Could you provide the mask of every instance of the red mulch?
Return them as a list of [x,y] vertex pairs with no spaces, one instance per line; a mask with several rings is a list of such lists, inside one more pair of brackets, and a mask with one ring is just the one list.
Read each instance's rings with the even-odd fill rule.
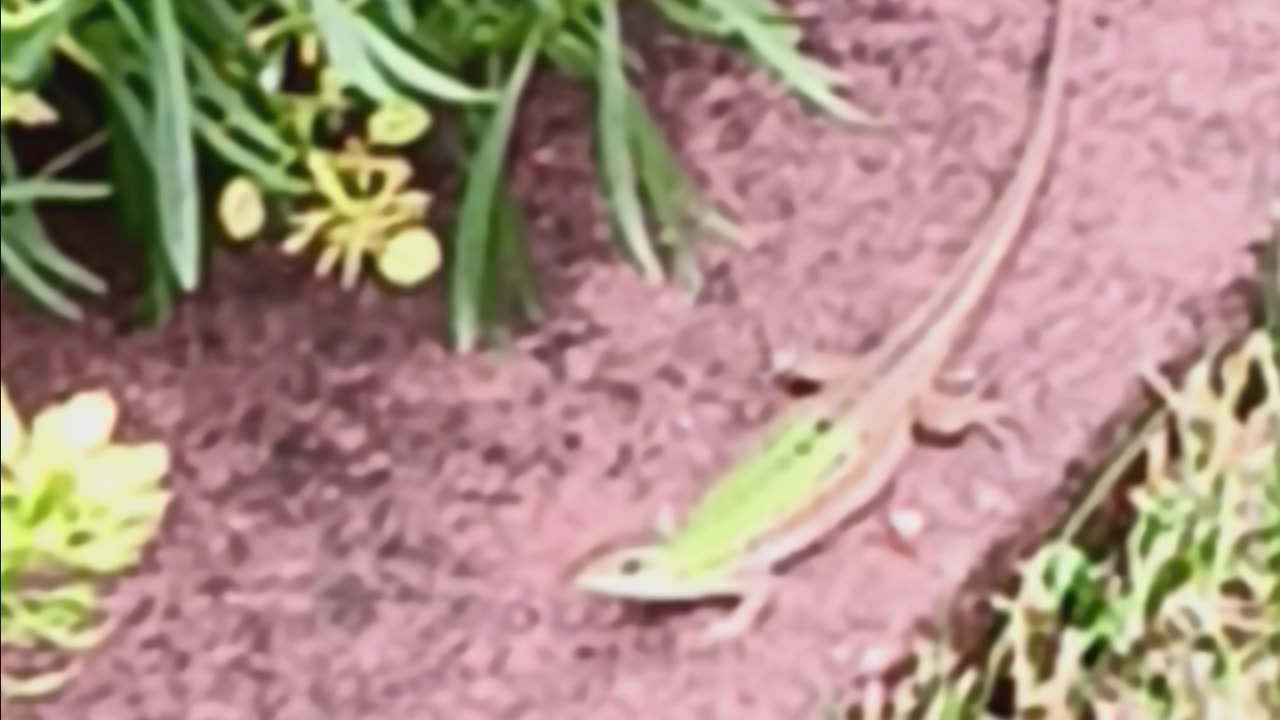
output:
[[[504,352],[454,358],[441,347],[440,291],[392,298],[370,287],[346,294],[272,252],[216,258],[207,286],[158,332],[120,332],[103,320],[69,330],[7,293],[0,313],[2,374],[24,409],[82,387],[107,385],[123,399],[129,434],[166,438],[176,454],[176,506],[142,568],[116,584],[109,603],[124,624],[65,692],[31,713],[42,718],[117,720],[502,718],[786,719],[815,717],[825,700],[850,689],[871,660],[895,657],[918,624],[957,606],[995,548],[1024,544],[1057,518],[1098,429],[1133,400],[1141,362],[1186,350],[1222,305],[1218,291],[1251,269],[1245,248],[1257,231],[1280,164],[1280,3],[1089,1],[1075,38],[1065,134],[1024,244],[955,365],[989,376],[1031,433],[1029,444],[1003,455],[976,438],[957,447],[923,446],[904,463],[894,492],[866,518],[790,569],[778,604],[757,634],[707,655],[681,655],[673,641],[724,610],[713,606],[650,612],[565,591],[560,574],[587,547],[647,528],[661,503],[688,501],[782,399],[764,374],[766,346],[810,344],[852,350],[872,342],[919,299],[957,251],[1013,163],[1040,89],[1030,70],[1044,52],[1051,6],[1022,0],[857,2],[805,2],[810,47],[846,70],[858,100],[898,122],[887,135],[840,130],[722,49],[651,39],[649,96],[709,191],[748,231],[750,247],[706,249],[707,289],[697,298],[646,285],[610,251],[592,181],[583,95],[554,80],[542,80],[521,125],[519,178],[551,317]],[[925,528],[908,553],[888,542],[885,517],[906,508],[922,513]]]

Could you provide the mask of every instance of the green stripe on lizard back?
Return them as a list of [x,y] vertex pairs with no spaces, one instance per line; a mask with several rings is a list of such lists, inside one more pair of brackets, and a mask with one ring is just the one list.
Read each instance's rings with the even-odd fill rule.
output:
[[790,413],[767,433],[759,450],[746,456],[726,472],[691,509],[681,528],[676,531],[666,544],[675,568],[689,574],[716,567],[728,558],[736,557],[753,542],[806,508],[822,495],[822,484],[836,482],[831,471],[847,459],[855,446],[845,428],[830,421],[827,415],[815,406],[805,406],[796,413]]

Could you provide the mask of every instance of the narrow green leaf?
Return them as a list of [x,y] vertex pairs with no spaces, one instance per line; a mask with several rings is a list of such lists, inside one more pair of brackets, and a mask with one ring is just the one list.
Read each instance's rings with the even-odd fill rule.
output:
[[700,7],[691,7],[680,0],[651,0],[673,24],[695,33],[721,37],[731,32],[731,27],[720,17],[707,13],[705,9]]
[[100,295],[106,292],[108,286],[101,278],[70,258],[54,245],[37,221],[30,207],[19,211],[14,218],[5,218],[5,222],[16,223],[23,253],[34,263],[53,273],[60,280],[81,290]]
[[[295,146],[274,126],[246,101],[245,90],[230,84],[215,68],[207,57],[197,49],[191,47],[186,56],[193,71],[192,83],[195,96],[216,107],[219,113],[204,113],[237,130],[266,150],[274,154],[276,160],[289,161],[295,160],[298,152]],[[199,116],[201,112],[198,104],[195,111]]]
[[[63,281],[80,289],[97,294],[105,293],[106,285],[99,277],[71,259],[54,246],[36,215],[33,207],[27,206],[12,206],[0,212],[5,232],[12,242],[31,262],[44,267]],[[7,140],[0,138],[0,176],[6,179],[16,177],[17,167]]]
[[[141,240],[148,272],[144,308],[147,319],[154,324],[166,317],[174,295],[174,279],[159,223],[157,159],[157,148],[153,138],[152,123],[144,103],[130,84],[146,84],[147,70],[140,66],[135,51],[125,42],[120,25],[107,19],[87,24],[78,36],[95,56],[113,58],[113,62],[104,65],[100,81],[109,101],[106,106],[111,135],[110,160],[117,209],[125,226],[133,237]],[[132,12],[126,6],[121,12]],[[122,0],[112,0],[113,6]]]
[[598,85],[599,99],[597,129],[606,193],[626,249],[649,281],[660,282],[664,276],[663,268],[656,254],[646,226],[637,190],[634,162],[628,141],[627,93],[629,88],[623,72],[621,33],[614,0],[607,0],[601,6],[602,24],[600,39],[601,62]]
[[10,276],[18,287],[40,305],[70,321],[79,322],[83,316],[81,309],[65,295],[45,280],[16,249],[18,241],[11,237],[7,229],[0,229],[0,265]]
[[0,204],[7,205],[54,201],[64,201],[69,202],[101,199],[110,196],[111,190],[110,185],[104,182],[30,179],[6,183],[0,188]]
[[156,167],[156,187],[161,237],[166,255],[180,287],[187,292],[194,290],[198,282],[201,256],[200,193],[193,139],[189,89],[183,60],[181,31],[174,13],[173,0],[150,0],[157,42],[150,48],[148,61],[149,79],[155,93],[154,122],[154,141],[158,163]]
[[27,88],[37,83],[39,77],[45,73],[53,60],[55,43],[65,32],[75,7],[75,3],[65,0],[53,0],[12,11],[6,2],[3,20],[0,24],[0,77],[7,84],[16,88]]
[[706,5],[719,13],[757,55],[768,64],[798,93],[838,119],[851,124],[866,125],[879,125],[879,121],[866,112],[854,106],[833,91],[831,83],[836,76],[830,68],[801,54],[772,28],[757,14],[743,8],[738,0],[702,0]]
[[[112,24],[115,31],[123,31],[129,41],[139,48],[149,47],[150,39],[142,19],[137,13],[137,8],[126,0],[110,0],[115,16],[116,22]],[[128,55],[103,55],[102,57],[109,58],[113,61],[125,57],[133,57],[132,52]]]
[[705,229],[707,217],[716,215],[683,170],[681,164],[637,94],[633,91],[628,93],[629,113],[629,142],[632,146],[632,155],[636,157],[639,183],[661,233],[663,244],[670,248],[672,266],[681,285],[689,292],[697,292],[701,285],[702,278],[693,249],[692,233]]
[[338,0],[311,0],[311,7],[320,37],[328,58],[328,67],[347,83],[356,87],[379,102],[395,98],[396,92],[386,81],[365,48],[361,29],[356,23],[357,16]]
[[543,51],[562,72],[574,78],[583,79],[594,76],[601,62],[594,47],[582,38],[570,32],[559,32],[547,45]]
[[[490,104],[496,99],[492,91],[473,88],[458,81],[446,74],[427,65],[389,38],[367,18],[357,17],[355,21],[364,41],[381,66],[387,68],[398,80],[424,93],[446,101],[462,104]],[[379,97],[380,100],[390,100],[392,97]]]
[[542,318],[543,310],[538,299],[536,276],[521,212],[506,186],[499,186],[495,209],[497,214],[495,229],[500,250],[498,260],[504,272],[504,284],[512,288],[517,311],[525,318],[536,322]]
[[450,322],[454,345],[462,352],[468,352],[475,348],[482,329],[483,305],[486,294],[492,291],[492,273],[486,262],[491,256],[493,205],[506,151],[519,102],[542,44],[543,30],[540,25],[529,33],[521,49],[498,104],[489,122],[480,146],[469,164],[468,175],[453,245],[454,259],[450,274]]
[[240,46],[249,30],[250,26],[249,19],[250,13],[239,10],[226,0],[202,0],[198,3],[190,2],[179,3],[178,8],[182,21],[182,26],[205,38],[210,42],[222,45]]
[[408,0],[381,0],[381,4],[385,7],[388,16],[398,31],[407,34],[411,34],[417,21],[412,3]]
[[287,171],[271,164],[237,141],[217,123],[198,113],[195,118],[195,125],[200,137],[227,162],[250,174],[265,187],[276,192],[299,195],[307,193],[311,188],[306,182],[289,175]]

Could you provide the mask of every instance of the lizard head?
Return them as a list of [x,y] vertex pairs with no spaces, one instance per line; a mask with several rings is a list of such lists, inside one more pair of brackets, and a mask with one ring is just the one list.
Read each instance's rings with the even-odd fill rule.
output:
[[578,589],[595,594],[639,600],[674,601],[699,598],[722,583],[709,582],[682,572],[673,561],[671,553],[662,545],[633,545],[605,553],[592,560],[576,573],[572,582]]

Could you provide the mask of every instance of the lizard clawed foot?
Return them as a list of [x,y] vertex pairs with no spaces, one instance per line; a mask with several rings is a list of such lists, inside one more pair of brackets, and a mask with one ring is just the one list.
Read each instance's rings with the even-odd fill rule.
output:
[[835,380],[848,377],[859,372],[861,366],[858,357],[846,354],[816,350],[800,351],[785,349],[775,352],[770,358],[770,372],[778,382],[800,382],[823,385]]
[[935,391],[922,396],[917,402],[917,416],[924,427],[931,432],[950,437],[961,435],[972,429],[983,431],[1000,447],[1008,447],[1016,443],[1021,427],[1012,414],[1010,406],[1002,400],[982,397],[979,391],[971,391],[960,394],[951,394]]
[[742,595],[737,605],[729,614],[710,623],[689,643],[692,650],[707,650],[738,638],[755,627],[772,601],[775,588],[774,579],[770,576],[755,581]]

